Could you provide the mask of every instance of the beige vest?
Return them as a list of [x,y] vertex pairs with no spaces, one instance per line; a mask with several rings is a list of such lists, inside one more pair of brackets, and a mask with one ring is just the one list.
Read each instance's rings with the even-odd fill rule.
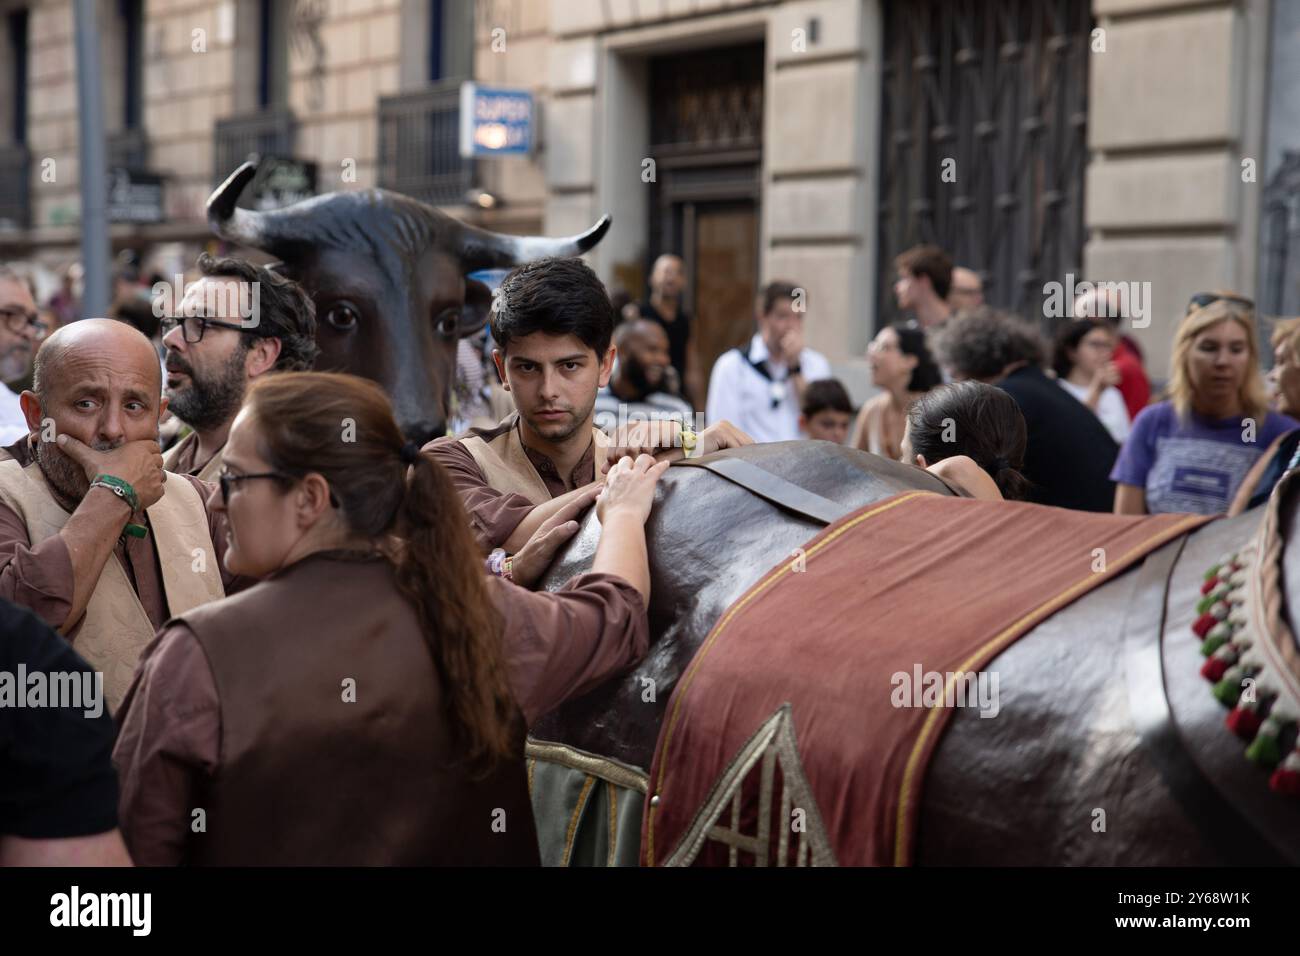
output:
[[[536,505],[550,501],[552,497],[541,477],[527,455],[519,437],[519,430],[516,424],[517,416],[509,416],[511,427],[489,442],[474,434],[460,440],[478,464],[488,485],[497,491],[521,495]],[[598,477],[600,452],[609,445],[609,439],[602,430],[593,427],[591,431],[596,447]]]
[[[187,446],[198,442],[198,438],[196,432],[190,432],[164,454],[164,468],[170,472],[175,470],[175,464]],[[222,468],[222,453],[218,451],[203,467],[195,476],[206,482],[216,482]]]
[[[160,566],[167,607],[174,617],[225,595],[203,503],[195,488],[182,476],[168,475],[162,499],[146,510]],[[115,553],[105,565],[82,618],[60,629],[92,668],[104,674],[105,697],[111,710],[115,712],[130,685],[140,653],[154,635],[154,628]],[[70,516],[53,496],[36,461],[23,468],[16,460],[0,461],[0,500],[23,518],[33,547],[59,532]]]

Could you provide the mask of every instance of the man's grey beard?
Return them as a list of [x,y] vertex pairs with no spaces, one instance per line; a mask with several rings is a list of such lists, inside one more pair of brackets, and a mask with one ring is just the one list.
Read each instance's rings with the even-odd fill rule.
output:
[[236,348],[225,365],[212,380],[199,379],[190,365],[183,369],[191,374],[189,386],[167,390],[170,411],[191,428],[202,431],[218,428],[232,421],[241,407],[246,386],[245,356],[246,348]]
[[32,352],[30,348],[22,345],[15,345],[0,354],[0,381],[6,383],[22,381],[27,375],[31,366]]
[[[89,489],[90,481],[85,474],[85,470],[60,450],[55,443],[37,440],[35,444],[36,458],[46,479],[55,491],[68,503],[74,505],[80,503]],[[97,442],[90,446],[96,451],[109,451],[120,446],[123,442],[115,444],[104,442]]]

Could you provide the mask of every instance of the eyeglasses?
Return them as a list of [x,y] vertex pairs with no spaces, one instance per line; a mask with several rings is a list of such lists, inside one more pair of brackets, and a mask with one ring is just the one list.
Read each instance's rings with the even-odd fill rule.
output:
[[179,325],[182,329],[184,341],[190,344],[195,344],[202,341],[205,332],[208,327],[213,327],[233,330],[250,334],[256,334],[253,330],[238,324],[221,321],[199,316],[187,316],[180,318],[173,316],[167,316],[162,319],[160,323],[161,336],[166,336]]
[[1185,313],[1190,315],[1194,311],[1207,306],[1217,301],[1225,301],[1237,303],[1253,311],[1255,307],[1253,300],[1245,297],[1227,294],[1221,294],[1210,292],[1203,292],[1192,295]]
[[0,308],[0,319],[8,330],[14,333],[22,333],[30,329],[38,339],[43,337],[49,326],[40,319],[37,312],[24,310],[16,308]]
[[[293,476],[278,472],[273,472],[250,474],[233,474],[223,470],[218,476],[218,480],[223,506],[227,505],[232,486],[243,481],[257,479],[273,479],[288,483],[298,480]],[[336,508],[341,507],[332,489],[330,489],[330,504]]]
[[252,474],[234,474],[222,471],[218,477],[223,506],[228,503],[232,486],[243,481],[257,479],[274,479],[290,483],[294,480],[291,476],[277,472],[272,472]]

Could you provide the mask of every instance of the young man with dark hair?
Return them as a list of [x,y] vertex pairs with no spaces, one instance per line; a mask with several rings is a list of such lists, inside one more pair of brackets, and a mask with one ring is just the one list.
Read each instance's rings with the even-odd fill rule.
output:
[[[638,427],[609,439],[592,424],[597,394],[609,381],[616,352],[611,343],[615,321],[613,306],[602,282],[584,262],[575,258],[546,258],[514,269],[503,281],[494,298],[491,331],[497,347],[492,354],[501,380],[518,409],[492,429],[472,429],[460,438],[439,438],[424,447],[447,469],[466,507],[479,543],[515,554],[545,522],[562,513],[574,513],[595,500],[606,461],[663,448],[662,457],[681,456],[679,426],[667,422],[661,430]],[[698,434],[696,449],[699,454],[750,442],[726,422]]]
[[175,314],[162,317],[161,327],[166,354],[166,392],[172,413],[192,429],[165,455],[164,468],[214,482],[221,467],[221,452],[250,382],[271,371],[310,371],[318,352],[314,303],[299,284],[266,268],[235,258],[215,259],[204,252],[197,262],[203,277],[188,286]]
[[900,309],[912,312],[922,327],[928,332],[941,328],[951,318],[952,309],[947,300],[951,288],[953,269],[952,260],[945,251],[935,245],[920,245],[903,252],[895,260],[897,275],[894,291]]
[[849,396],[843,384],[838,379],[826,379],[809,384],[804,392],[801,406],[800,429],[809,439],[830,441],[837,444],[844,444],[854,417],[854,410]]
[[805,290],[790,281],[772,281],[760,291],[757,307],[757,331],[747,346],[724,353],[715,363],[711,374],[706,413],[706,421],[732,420],[759,442],[793,440],[800,438],[799,419],[800,402],[807,383],[831,377],[830,364],[822,354],[804,346],[804,319],[807,305]]

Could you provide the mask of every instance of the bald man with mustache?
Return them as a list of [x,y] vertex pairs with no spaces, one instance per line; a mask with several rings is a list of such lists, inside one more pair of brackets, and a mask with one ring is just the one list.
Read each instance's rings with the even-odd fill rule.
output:
[[0,596],[27,608],[66,637],[95,670],[103,673],[106,704],[115,711],[126,693],[141,651],[167,619],[222,596],[234,582],[222,563],[227,543],[223,516],[209,515],[205,504],[215,486],[193,477],[165,473],[158,438],[159,416],[166,406],[157,356],[149,340],[128,324],[106,319],[88,319],[61,328],[42,344],[35,361],[33,388],[20,396],[30,435],[8,449],[14,459],[0,462]]

